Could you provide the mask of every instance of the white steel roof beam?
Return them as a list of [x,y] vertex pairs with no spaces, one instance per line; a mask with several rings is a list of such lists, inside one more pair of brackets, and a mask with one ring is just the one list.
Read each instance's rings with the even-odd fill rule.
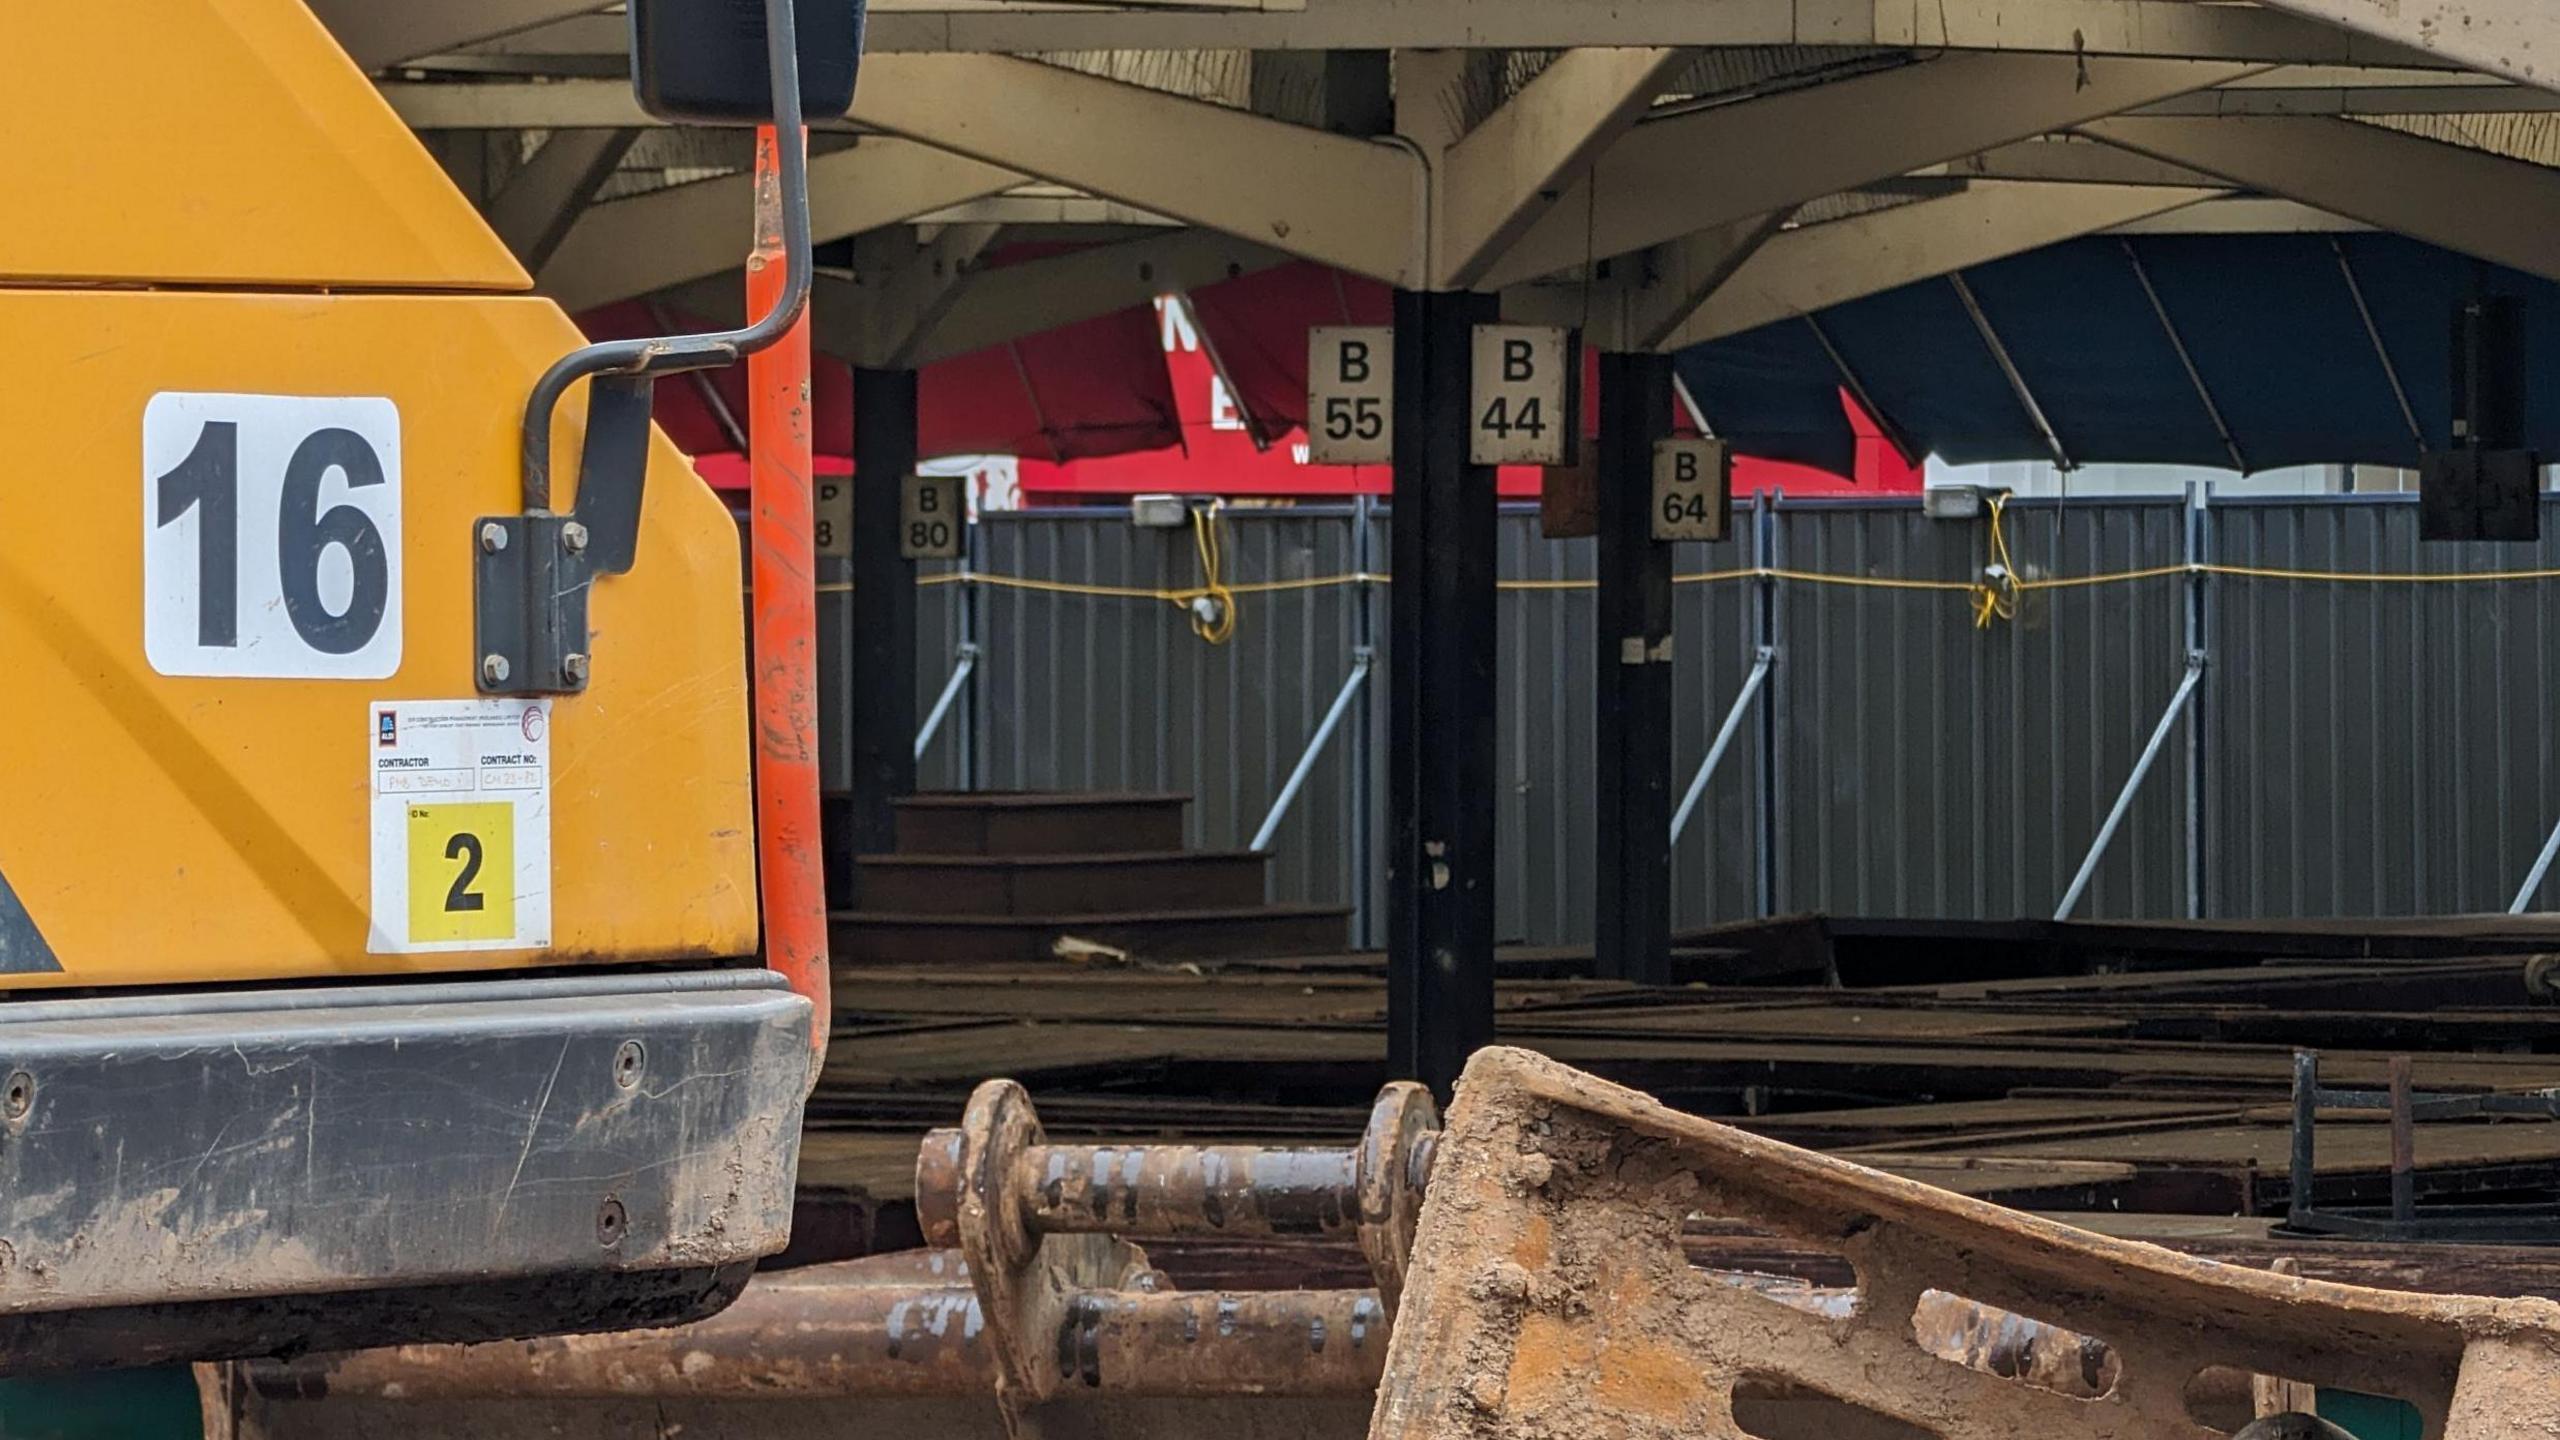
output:
[[[587,208],[538,277],[538,287],[572,311],[647,294],[739,265],[749,243],[753,177],[736,174],[679,185]],[[1017,173],[901,140],[874,138],[844,150],[810,158],[811,236],[820,243],[861,233],[1005,189],[1024,178]]]
[[[919,330],[910,349],[893,360],[865,335],[880,330],[885,288],[832,271],[820,270],[812,297],[812,341],[817,350],[856,365],[908,364],[920,366],[1144,304],[1162,294],[1186,291],[1286,262],[1282,253],[1206,231],[1187,231],[1096,246],[1063,255],[966,273],[930,325]],[[664,298],[711,324],[742,324],[742,280],[733,272],[673,289]]]
[[1662,348],[1673,349],[1726,336],[2196,204],[2223,193],[2219,190],[2018,181],[1977,181],[1958,194],[1903,205],[1854,218],[1785,231],[1769,240],[1661,341]]
[[[1159,12],[1092,6],[975,6],[947,0],[906,9],[874,8],[865,42],[870,53],[1006,53],[1117,49],[1183,50],[1229,48],[1271,50],[1817,45],[1872,45],[2346,65],[2447,63],[2402,45],[2258,7],[2177,0],[1901,0],[1711,0],[1611,0],[1607,5],[1570,0],[1306,0],[1300,12],[1238,12],[1198,7]],[[617,16],[577,18],[471,47],[477,57],[618,57],[625,43]],[[331,0],[346,9],[378,0]]]
[[[920,246],[903,226],[854,241],[859,286],[865,302],[857,311],[858,324],[851,346],[862,358],[855,363],[881,368],[911,368],[921,363],[919,350],[971,286],[976,265],[1003,227],[984,222],[944,227]],[[813,336],[833,318],[823,309],[813,311]],[[896,254],[895,263],[874,265],[873,256],[884,251]]]
[[2358,115],[2503,114],[2560,110],[2560,90],[2492,83],[2400,85],[2308,85],[2229,87],[2179,97],[2150,106],[2137,113],[2175,115]]
[[2115,118],[2082,125],[2084,134],[2245,186],[2550,279],[2560,279],[2560,171],[2341,118],[2252,116],[2213,118]]
[[1423,170],[1412,153],[1024,59],[976,55],[887,55],[869,58],[851,116],[863,125],[1393,283],[1421,284],[1418,224],[1423,204]]
[[2015,143],[1922,169],[1914,174],[1973,180],[2037,180],[2119,185],[2212,186],[2218,182],[2194,170],[2076,136],[2051,136]]
[[2548,89],[2560,89],[2560,7],[2547,0],[2262,0],[2267,6],[2385,42],[2400,45],[2476,70]]
[[1658,350],[1703,303],[1749,263],[1750,259],[1781,234],[1789,213],[1778,211],[1739,220],[1660,246],[1647,255],[1644,282],[1627,297],[1625,346],[1628,351]]
[[529,271],[540,272],[639,136],[637,130],[556,130],[490,200],[485,212],[492,228]]
[[1737,219],[1792,207],[1813,199],[2253,73],[2258,67],[2208,62],[2119,59],[2092,61],[2045,55],[1970,54],[1949,56],[1754,100],[1720,105],[1637,125],[1488,272],[1489,283],[1499,286],[1641,249]]
[[369,71],[543,26],[601,8],[601,0],[310,0],[311,8],[359,67]]
[[1688,52],[1669,48],[1577,49],[1556,58],[1525,87],[1443,154],[1434,182],[1433,289],[1465,289],[1553,204],[1565,184],[1584,173],[1599,154],[1642,117]]
[[915,353],[919,363],[950,357],[1145,304],[1161,295],[1185,292],[1287,262],[1286,254],[1210,231],[1192,230],[1116,243],[977,273],[933,329],[922,337]]
[[2111,228],[2107,233],[2118,235],[2169,234],[2202,235],[2283,234],[2325,234],[2371,232],[2375,227],[2289,200],[2268,196],[2228,194],[2169,212],[2132,221]]

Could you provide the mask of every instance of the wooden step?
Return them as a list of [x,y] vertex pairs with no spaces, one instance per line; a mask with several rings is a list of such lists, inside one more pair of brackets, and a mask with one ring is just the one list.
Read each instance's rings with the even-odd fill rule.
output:
[[860,910],[930,914],[1021,915],[1081,915],[1154,911],[1228,910],[1258,906],[1266,898],[1265,854],[1254,852],[1165,852],[1065,855],[878,855],[857,860]]
[[1053,945],[1065,935],[1124,950],[1142,961],[1249,958],[1342,952],[1346,947],[1348,909],[1341,907],[1274,905],[1217,910],[1128,912],[1085,915],[1016,916],[921,913],[842,912],[830,920],[830,949],[839,963],[1055,962]]
[[1021,855],[1116,854],[1178,850],[1184,846],[1183,818],[1189,797],[1179,794],[1124,792],[946,792],[903,797],[895,802],[897,851],[906,855]]

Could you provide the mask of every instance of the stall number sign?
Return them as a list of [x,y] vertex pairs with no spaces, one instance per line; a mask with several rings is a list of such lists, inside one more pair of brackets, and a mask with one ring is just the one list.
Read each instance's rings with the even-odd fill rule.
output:
[[1730,509],[1729,462],[1724,442],[1712,439],[1666,439],[1655,443],[1652,462],[1651,537],[1657,541],[1721,541],[1728,536]]
[[389,398],[161,392],[147,401],[142,420],[143,644],[152,669],[163,675],[247,678],[380,679],[396,674],[402,659],[401,420]]
[[902,487],[900,511],[900,553],[907,559],[949,559],[961,556],[966,518],[963,478],[954,474],[943,476],[912,474],[906,477]]
[[541,949],[551,944],[549,702],[508,699],[377,703],[371,705],[367,752],[371,777],[371,953]]
[[1393,459],[1393,330],[1388,327],[1318,327],[1310,332],[1308,421],[1309,459],[1318,464],[1386,464]]
[[843,558],[850,556],[851,505],[852,495],[850,478],[843,476],[820,477],[816,483],[814,521],[815,553],[822,557]]
[[1579,377],[1571,331],[1555,327],[1488,325],[1473,330],[1470,442],[1470,462],[1479,465],[1559,465],[1570,463],[1575,439],[1570,390]]

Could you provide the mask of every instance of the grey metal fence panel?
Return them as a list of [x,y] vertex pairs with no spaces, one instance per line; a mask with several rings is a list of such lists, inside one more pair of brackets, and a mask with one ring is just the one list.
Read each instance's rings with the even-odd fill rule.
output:
[[[954,583],[926,583],[919,590],[917,604],[917,715],[919,726],[925,723],[950,678],[957,659],[958,646],[966,636],[963,617],[971,600],[964,586]],[[967,788],[963,757],[970,744],[968,732],[976,717],[964,700],[956,704],[918,762],[918,788],[925,790],[953,790]],[[919,580],[929,582],[957,574],[962,567],[958,562],[919,562]]]
[[[1751,670],[1757,650],[1761,585],[1754,580],[1680,580],[1750,567],[1752,513],[1738,509],[1733,520],[1738,538],[1720,544],[1675,546],[1674,715],[1672,802],[1675,808]],[[1766,756],[1761,718],[1774,699],[1766,687],[1721,762],[1672,857],[1674,928],[1684,930],[1758,915],[1758,883]]]
[[[1543,539],[1535,512],[1511,512],[1502,517],[1498,607],[1498,770],[1497,935],[1525,944],[1556,945],[1587,942],[1594,931],[1597,882],[1595,775],[1597,648],[1596,541]],[[1673,798],[1676,803],[1749,669],[1754,648],[1750,583],[1730,580],[1675,587],[1675,714]],[[1676,926],[1697,926],[1754,914],[1758,807],[1753,782],[1760,759],[1756,725],[1733,745],[1674,858]],[[1674,574],[1700,575],[1747,564],[1747,542],[1676,547]]]
[[[2215,915],[2395,915],[2503,911],[2560,808],[2560,768],[2550,676],[2560,675],[2559,593],[2551,582],[2379,584],[2215,576],[2208,605],[2215,665],[2209,676],[2207,824]],[[2560,508],[2546,504],[2540,545],[2428,545],[2418,541],[2416,505],[2406,497],[2365,497],[2314,504],[2221,503],[2213,507],[2209,534],[2213,560],[2239,566],[2350,573],[2496,572],[2560,567]],[[2560,903],[2560,888],[2546,883],[2539,904]]]
[[[1777,702],[1784,747],[1774,785],[1781,812],[1780,908],[1878,916],[1998,918],[2050,914],[2185,669],[2185,581],[2170,578],[2027,594],[2015,619],[1977,629],[1964,593],[1783,582],[1779,587]],[[1833,504],[1781,507],[1777,559],[1782,568],[1856,577],[1972,580],[1985,564],[1986,524],[1930,520],[1914,505]],[[2177,503],[2015,504],[2007,512],[2012,556],[2022,575],[2085,575],[2178,563],[2184,553],[2183,510]],[[2081,905],[2081,916],[2172,916],[2184,913],[2184,794],[2174,764],[2154,772]]]
[[[982,646],[976,712],[984,789],[1175,790],[1193,795],[1187,833],[1192,844],[1221,850],[1246,846],[1351,666],[1361,587],[1347,584],[1243,597],[1232,641],[1212,647],[1194,634],[1185,612],[1161,601],[980,586]],[[1192,532],[1138,528],[1122,514],[1033,512],[988,517],[981,527],[982,569],[994,575],[1157,589],[1184,589],[1200,582]],[[1270,889],[1277,900],[1349,904],[1349,876],[1339,838],[1350,832],[1349,746],[1338,736],[1299,796],[1276,842]],[[1237,583],[1344,575],[1353,570],[1352,520],[1346,512],[1235,513],[1225,524],[1225,579]]]
[[[2099,918],[2186,914],[2192,818],[2208,846],[2203,912],[2224,917],[2435,913],[2502,909],[2560,807],[2560,719],[2542,677],[2560,672],[2553,582],[2393,585],[2172,575],[2028,595],[2016,620],[1975,629],[1965,594],[1737,578],[1686,582],[1676,590],[1675,800],[1749,672],[1765,602],[1780,656],[1759,716],[1743,727],[1675,857],[1675,924],[1687,927],[1756,914],[1764,866],[1779,909],[1900,916],[2001,917],[2050,913],[2183,674],[2189,595],[2204,586],[2210,663],[2190,721],[2205,773],[2193,775],[2183,729],[2141,791],[2078,913]],[[1371,943],[1384,939],[1387,609],[1383,588],[1348,584],[1246,597],[1233,643],[1203,645],[1178,609],[1158,601],[939,584],[920,600],[919,715],[941,691],[968,614],[984,652],[967,713],[947,725],[921,767],[925,785],[960,785],[965,745],[982,788],[1159,788],[1192,792],[1195,844],[1246,844],[1369,637],[1379,666],[1276,837],[1272,898],[1367,905]],[[1593,592],[1512,585],[1499,595],[1499,935],[1533,943],[1584,943],[1592,928]],[[2539,547],[2420,547],[2407,500],[2222,501],[2207,512],[2208,559],[2275,568],[2395,573],[2560,568],[2560,509]],[[1912,504],[1804,502],[1774,508],[1772,561],[1782,568],[1856,577],[1971,581],[1986,558],[1984,523],[1930,521]],[[979,528],[977,565],[991,574],[1171,590],[1198,581],[1189,532],[1136,530],[1121,511],[992,515]],[[2027,575],[2088,576],[2178,564],[2187,516],[2177,501],[2011,505],[2012,557]],[[1347,575],[1365,563],[1350,511],[1230,514],[1227,577],[1237,582]],[[1501,520],[1501,573],[1507,581],[1587,581],[1592,544],[1544,541],[1531,514]],[[1692,576],[1753,564],[1748,540],[1680,549],[1674,570]],[[1368,518],[1367,568],[1386,569],[1388,517]]]
[[[1591,589],[1509,589],[1497,594],[1497,772],[1502,779],[1496,810],[1497,936],[1512,943],[1555,944],[1592,935],[1594,901],[1596,680],[1593,663],[1597,593]],[[1596,542],[1586,539],[1552,541],[1542,538],[1537,514],[1513,510],[1500,517],[1498,575],[1505,582],[1589,582],[1595,574]]]

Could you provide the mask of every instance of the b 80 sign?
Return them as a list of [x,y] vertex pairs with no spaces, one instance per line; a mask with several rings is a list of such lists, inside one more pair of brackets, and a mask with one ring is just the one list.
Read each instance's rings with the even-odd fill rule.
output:
[[909,559],[955,559],[963,553],[967,517],[962,477],[913,474],[905,477],[901,493],[899,546],[903,557]]

